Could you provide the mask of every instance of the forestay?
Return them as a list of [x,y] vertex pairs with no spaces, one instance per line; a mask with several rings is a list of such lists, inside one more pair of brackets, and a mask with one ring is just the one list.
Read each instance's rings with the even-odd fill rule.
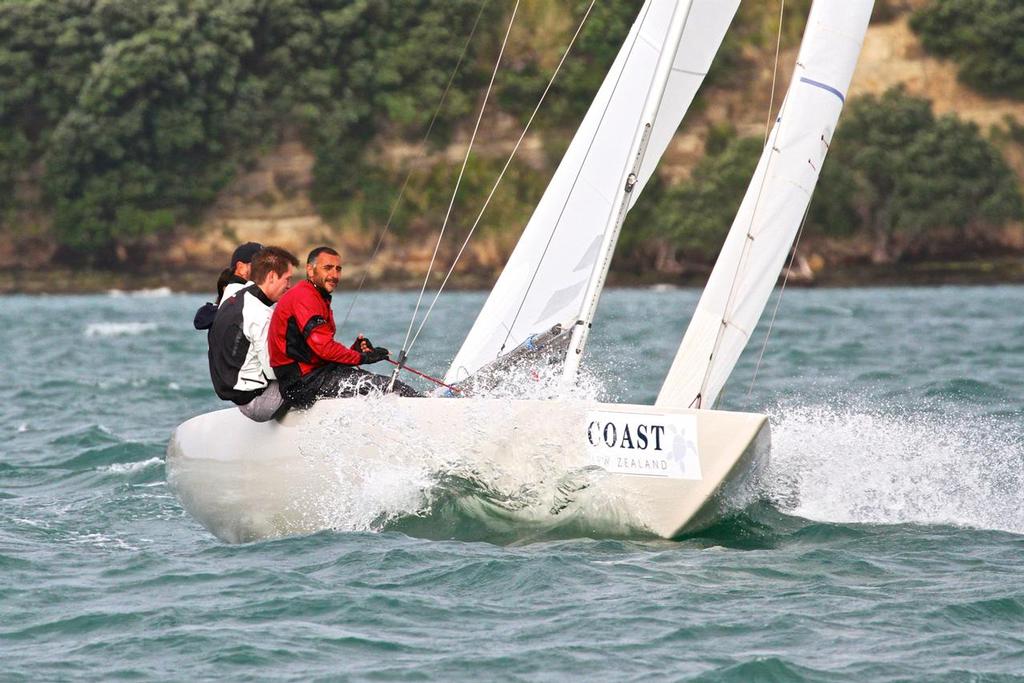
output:
[[666,407],[713,407],[763,311],[805,213],[842,108],[862,44],[873,5],[873,0],[817,0],[812,7],[791,84],[746,194],[655,404]]
[[[587,285],[600,254],[600,246],[610,214],[618,209],[621,179],[660,55],[667,49],[676,50],[676,45],[666,45],[667,28],[676,4],[674,0],[647,0],[510,258],[446,376],[448,382],[460,381],[534,334],[557,324],[570,325],[579,318]],[[669,80],[658,110],[631,200],[634,204],[679,125],[708,70],[740,0],[694,0],[682,34]]]

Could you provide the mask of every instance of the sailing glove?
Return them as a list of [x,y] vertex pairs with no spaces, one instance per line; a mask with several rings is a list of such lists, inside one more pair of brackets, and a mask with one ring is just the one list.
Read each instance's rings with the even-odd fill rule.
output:
[[361,353],[369,353],[373,351],[374,347],[368,338],[360,334],[353,343],[351,347],[354,350]]
[[373,347],[371,351],[361,353],[362,359],[359,365],[372,364],[387,359],[389,356],[389,351],[382,347]]

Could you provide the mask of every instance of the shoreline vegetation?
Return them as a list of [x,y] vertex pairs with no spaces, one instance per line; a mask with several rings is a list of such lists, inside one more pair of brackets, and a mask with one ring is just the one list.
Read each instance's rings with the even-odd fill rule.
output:
[[[457,289],[487,288],[497,278],[642,2],[598,3],[486,212],[481,207],[588,3],[524,0],[459,189],[451,195],[511,8],[475,0],[423,0],[422,6],[325,0],[320,5],[248,3],[226,6],[213,0],[81,3],[28,0],[0,5],[0,74],[0,293],[91,292],[168,287],[174,291],[208,292],[235,245],[247,241],[279,245],[301,255],[314,244],[331,244],[347,255],[350,288],[367,268],[370,289],[418,289],[438,234],[446,236],[439,253],[445,270],[471,226],[480,224],[450,284]],[[1024,67],[1016,47],[1024,30],[1024,14],[1013,0],[877,0],[853,83],[806,219],[791,286],[1024,282]],[[811,2],[786,4],[783,23],[760,3],[743,3],[696,100],[623,226],[609,284],[701,286],[717,256],[763,146],[769,103],[780,106]],[[373,263],[366,263],[384,224],[389,234]],[[778,81],[773,67],[779,44]]]
[[[818,287],[822,288],[1024,284],[1024,257],[1005,257],[956,261],[925,261],[907,264],[865,264],[831,268],[810,278],[794,272],[786,283],[787,287]],[[99,294],[117,291],[126,293],[167,289],[175,293],[207,294],[212,297],[218,271],[198,270],[188,271],[174,270],[133,273],[105,270],[48,268],[38,270],[8,269],[0,273],[0,295],[40,295]],[[701,288],[705,283],[706,273],[671,278],[659,273],[642,274],[613,272],[609,276],[609,287],[662,288]],[[363,288],[367,291],[411,291],[420,289],[423,280],[410,277],[367,280]],[[445,289],[453,291],[488,290],[497,274],[455,276]],[[362,271],[353,267],[339,285],[339,295],[343,297],[354,292]]]

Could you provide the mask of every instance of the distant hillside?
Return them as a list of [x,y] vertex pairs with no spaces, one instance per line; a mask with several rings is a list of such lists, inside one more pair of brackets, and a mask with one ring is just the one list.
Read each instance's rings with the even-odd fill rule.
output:
[[[403,204],[381,251],[369,266],[370,282],[410,283],[423,276],[507,16],[500,2],[485,13],[453,92],[454,102],[425,146],[419,140],[480,5],[469,2],[440,12],[433,27],[457,18],[463,28],[457,35],[444,34],[445,47],[431,71],[413,65],[425,55],[434,58],[442,34],[417,24],[418,18],[365,15],[332,19],[337,30],[362,31],[373,21],[382,26],[401,20],[426,43],[396,42],[366,63],[385,70],[395,50],[413,50],[392,77],[377,73],[358,114],[336,114],[358,121],[341,132],[310,134],[310,125],[331,128],[334,114],[317,113],[361,95],[344,89],[355,70],[323,75],[324,91],[314,98],[292,91],[286,108],[251,116],[266,132],[215,163],[232,162],[232,172],[198,173],[195,180],[221,187],[205,204],[191,196],[183,210],[164,211],[158,190],[141,205],[156,208],[136,214],[158,227],[115,238],[100,263],[128,269],[145,262],[168,268],[215,271],[236,242],[250,240],[279,244],[301,253],[321,241],[340,246],[357,271],[366,261],[407,172],[412,171]],[[706,86],[668,150],[654,183],[626,226],[616,267],[622,274],[658,279],[686,279],[707,271],[715,253],[681,235],[650,234],[653,216],[685,212],[677,203],[695,181],[693,172],[714,173],[716,156],[735,140],[763,137],[771,95],[778,7],[745,2]],[[956,59],[929,55],[910,23],[930,2],[878,2],[849,97],[850,103],[901,86],[909,101],[929,101],[938,123],[946,113],[976,125],[977,144],[989,144],[1015,175],[1013,193],[1024,187],[1024,101],[985,95],[959,81]],[[462,264],[466,283],[484,283],[497,274],[547,181],[640,2],[595,12],[563,74],[568,84],[552,92]],[[891,228],[881,252],[878,229],[872,230],[857,197],[842,195],[841,182],[825,174],[818,194],[851,206],[845,217],[815,213],[799,249],[805,277],[877,261],[920,263],[966,255],[979,258],[1024,251],[1024,235],[1014,198],[1006,196],[991,220],[970,220],[964,225],[927,224]],[[442,256],[451,259],[587,3],[564,6],[539,0],[525,0],[498,77],[498,89],[481,128]],[[53,188],[63,181],[45,168],[46,154],[13,173],[16,201],[5,209],[0,263],[9,268],[31,268],[54,262],[87,263],[89,250],[67,240]],[[774,103],[777,108],[794,61],[808,2],[788,2]],[[343,58],[346,47],[337,45],[319,50],[314,43],[301,49]],[[722,217],[712,217],[723,233],[735,207],[723,207]],[[269,74],[275,58],[265,54],[240,59],[256,59]],[[842,122],[836,142],[851,151],[859,141],[842,139]],[[413,97],[397,100],[404,78]],[[118,210],[84,216],[132,216]],[[844,152],[835,147],[829,161],[838,164]],[[326,41],[330,27],[309,34]],[[224,147],[238,147],[245,140],[227,140]],[[273,37],[256,37],[270,48]],[[71,125],[61,120],[54,135]]]

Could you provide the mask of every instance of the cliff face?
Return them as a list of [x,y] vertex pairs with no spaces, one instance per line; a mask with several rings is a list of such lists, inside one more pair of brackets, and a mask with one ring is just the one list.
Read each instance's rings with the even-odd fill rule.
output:
[[[310,247],[325,243],[340,248],[351,266],[348,277],[358,276],[372,251],[379,226],[363,226],[358,216],[327,222],[310,199],[314,157],[298,140],[289,139],[264,156],[255,168],[239,175],[197,226],[179,228],[175,235],[152,246],[168,266],[216,270],[224,265],[234,244],[250,240],[283,246],[303,257]],[[927,56],[908,24],[906,11],[892,20],[870,26],[850,95],[877,94],[902,83],[909,93],[931,99],[938,114],[953,112],[979,124],[983,130],[1004,124],[1007,117],[1024,125],[1024,104],[1012,100],[983,97],[957,82],[955,64]],[[713,88],[701,95],[705,102],[689,115],[667,152],[658,172],[670,183],[686,177],[702,155],[709,128],[728,123],[744,135],[762,135],[768,115],[774,51],[767,48],[759,52],[748,48],[747,58],[758,65],[753,78],[742,90]],[[369,280],[416,281],[426,271],[437,232],[428,228],[412,231],[417,237],[389,238],[369,267]],[[393,169],[400,178],[409,167],[421,172],[443,165],[458,167],[463,155],[469,130],[461,131],[446,149],[431,152],[414,144],[379,139],[374,153],[378,162]],[[465,261],[484,271],[483,280],[495,275],[512,247],[519,230],[512,229],[508,235],[481,235],[473,240]],[[511,150],[518,132],[517,125],[506,117],[497,116],[486,120],[474,153],[500,159]],[[527,139],[518,157],[545,177],[551,172],[541,137],[534,135]],[[774,103],[778,108],[797,52],[793,47],[781,54]],[[1004,150],[1009,162],[1024,182],[1024,148],[1010,142]],[[1007,244],[1024,245],[1024,232],[1016,225],[1006,235]],[[0,262],[18,257],[9,243],[0,252]],[[814,249],[841,249],[812,239]],[[45,235],[45,219],[37,216],[38,234]],[[454,243],[442,249],[442,258],[454,254]],[[829,257],[816,256],[815,263],[829,261]]]
[[265,244],[276,244],[301,254],[307,245],[324,242],[344,246],[339,242],[352,231],[342,231],[324,221],[309,198],[314,156],[298,141],[287,141],[261,159],[255,168],[239,175],[221,195],[200,224],[193,228],[181,228],[164,255],[168,262],[179,267],[198,264],[212,268],[227,261],[231,251],[239,242],[256,241]]

